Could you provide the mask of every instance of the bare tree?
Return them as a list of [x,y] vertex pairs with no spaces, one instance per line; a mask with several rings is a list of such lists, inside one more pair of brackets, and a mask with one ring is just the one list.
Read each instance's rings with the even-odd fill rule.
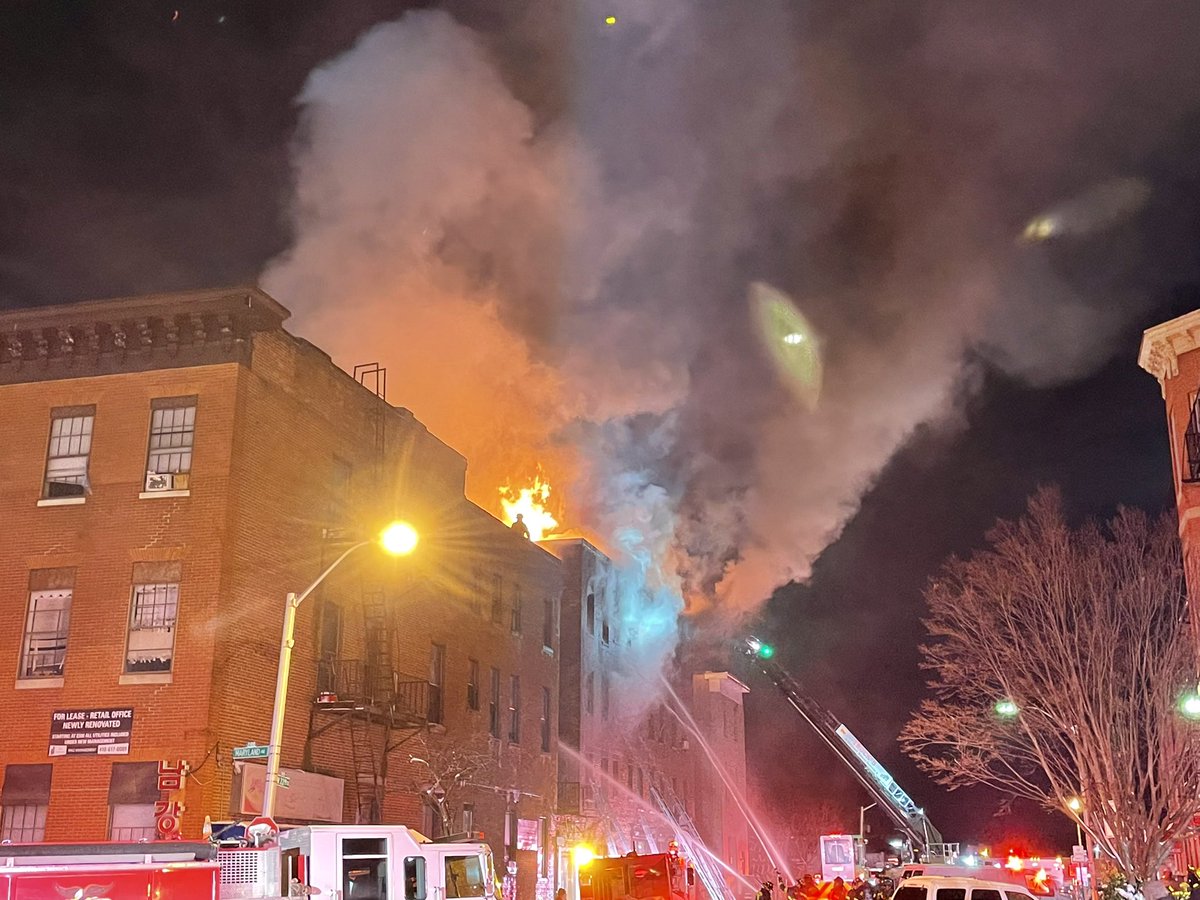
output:
[[902,731],[901,742],[907,752],[947,787],[985,784],[1080,818],[1083,827],[1124,873],[1139,884],[1155,876],[1175,841],[1193,831],[1192,819],[1200,808],[1200,728],[1179,715],[1178,702],[1197,685],[1196,648],[1189,628],[1178,541],[1170,517],[1153,521],[1139,511],[1123,509],[1105,527],[1092,522],[1074,530],[1065,523],[1058,491],[1044,488],[1031,498],[1025,518],[999,523],[988,536],[990,548],[965,560],[951,559],[926,591],[930,615],[925,624],[934,641],[921,648],[933,693]]
[[459,796],[475,785],[478,780],[490,777],[498,766],[486,736],[475,735],[464,741],[451,741],[427,734],[422,744],[409,755],[409,760],[418,767],[419,777],[409,788],[421,795],[425,802],[431,805],[438,814],[444,832],[449,833],[454,830],[451,811],[455,807]]

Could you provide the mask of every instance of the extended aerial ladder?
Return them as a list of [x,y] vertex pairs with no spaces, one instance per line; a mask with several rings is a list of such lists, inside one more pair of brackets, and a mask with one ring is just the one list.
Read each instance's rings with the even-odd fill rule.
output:
[[796,681],[775,661],[773,648],[754,637],[749,637],[741,649],[776,686],[788,702],[808,723],[852,772],[874,800],[909,839],[914,847],[922,850],[926,861],[952,861],[958,856],[958,844],[946,844],[941,834],[926,815],[856,737],[826,709],[802,689]]

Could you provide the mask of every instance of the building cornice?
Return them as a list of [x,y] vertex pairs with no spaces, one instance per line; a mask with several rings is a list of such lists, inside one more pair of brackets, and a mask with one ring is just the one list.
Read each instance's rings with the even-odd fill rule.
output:
[[255,286],[158,294],[0,311],[0,384],[57,378],[245,360],[249,338],[256,332],[280,329],[291,312]]
[[1138,358],[1139,366],[1154,376],[1165,389],[1166,380],[1177,376],[1179,371],[1179,356],[1200,348],[1200,309],[1148,329],[1144,331]]

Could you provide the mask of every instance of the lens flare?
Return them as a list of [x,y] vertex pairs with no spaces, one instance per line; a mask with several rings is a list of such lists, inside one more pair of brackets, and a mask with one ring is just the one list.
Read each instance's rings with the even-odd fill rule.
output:
[[818,404],[822,386],[823,366],[820,344],[811,325],[787,295],[765,283],[756,282],[750,285],[749,294],[752,312],[759,336],[781,379],[797,399],[810,410],[814,410]]

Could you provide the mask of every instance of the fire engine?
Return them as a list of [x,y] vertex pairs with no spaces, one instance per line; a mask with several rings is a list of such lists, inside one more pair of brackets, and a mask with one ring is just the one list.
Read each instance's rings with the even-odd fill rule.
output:
[[167,842],[79,844],[0,844],[0,900],[222,900],[316,896],[329,900],[433,900],[437,898],[474,898],[496,900],[495,875],[490,848],[477,833],[432,841],[401,825],[330,825],[293,827],[269,834],[264,845],[222,849],[211,843]]
[[672,842],[667,853],[637,855],[632,853],[623,857],[595,858],[580,870],[580,900],[697,900],[695,870],[680,855],[676,844]]

